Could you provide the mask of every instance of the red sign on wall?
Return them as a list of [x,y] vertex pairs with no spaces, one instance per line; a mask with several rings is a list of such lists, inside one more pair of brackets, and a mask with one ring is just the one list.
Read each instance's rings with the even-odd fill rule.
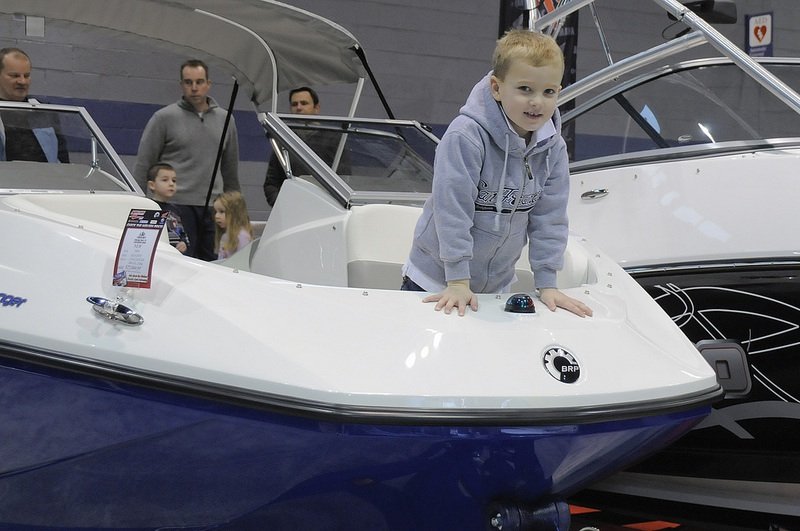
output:
[[773,26],[772,22],[773,16],[772,12],[755,15],[748,15],[745,17],[746,45],[745,50],[751,57],[769,57],[773,56]]

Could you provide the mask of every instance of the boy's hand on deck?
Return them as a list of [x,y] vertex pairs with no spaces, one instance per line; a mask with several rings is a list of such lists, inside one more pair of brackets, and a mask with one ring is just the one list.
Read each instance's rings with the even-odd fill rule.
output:
[[555,288],[544,288],[540,290],[539,298],[551,311],[555,311],[557,307],[565,309],[581,317],[592,316],[593,313],[590,307],[578,300],[570,297]]
[[478,303],[476,295],[472,292],[469,286],[469,280],[449,281],[447,288],[439,294],[431,295],[424,298],[422,302],[437,302],[435,309],[437,311],[444,309],[446,314],[450,314],[453,308],[457,308],[460,316],[464,315],[468,306],[475,312],[478,308]]

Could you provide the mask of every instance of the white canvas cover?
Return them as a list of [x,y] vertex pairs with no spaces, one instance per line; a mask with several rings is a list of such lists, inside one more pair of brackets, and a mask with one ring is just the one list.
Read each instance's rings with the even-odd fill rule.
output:
[[45,17],[46,24],[82,24],[84,32],[99,29],[117,32],[136,42],[184,53],[189,57],[210,58],[230,71],[259,110],[268,111],[277,92],[307,84],[354,83],[366,75],[355,50],[361,46],[353,35],[341,26],[307,11],[270,0],[0,0],[0,13]]

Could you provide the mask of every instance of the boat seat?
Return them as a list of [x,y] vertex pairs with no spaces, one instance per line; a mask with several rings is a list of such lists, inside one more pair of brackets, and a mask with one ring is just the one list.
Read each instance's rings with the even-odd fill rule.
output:
[[[412,243],[414,230],[422,208],[387,204],[371,204],[352,207],[346,225],[347,265],[348,287],[380,289],[398,289],[402,281],[402,267],[406,260]],[[562,289],[580,286],[586,283],[590,277],[590,262],[584,247],[571,239],[565,253],[563,269],[558,273],[557,286]],[[533,290],[533,276],[528,264],[526,245],[516,266],[517,281],[510,287],[512,292],[529,292]]]
[[591,264],[586,248],[575,241],[574,237],[570,237],[566,249],[564,256],[564,264],[562,268],[557,274],[557,287],[560,289],[572,288],[595,282]]
[[412,244],[414,228],[421,213],[421,208],[398,205],[382,204],[370,204],[351,208],[346,227],[347,265],[348,287],[387,289],[399,289],[402,282],[402,266],[405,262]]

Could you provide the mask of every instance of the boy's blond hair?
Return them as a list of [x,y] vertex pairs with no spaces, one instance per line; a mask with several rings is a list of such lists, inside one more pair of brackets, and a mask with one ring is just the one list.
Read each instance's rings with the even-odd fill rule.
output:
[[496,77],[502,80],[508,72],[513,61],[520,60],[531,66],[538,67],[550,65],[557,65],[563,73],[564,67],[564,59],[562,50],[553,38],[544,34],[528,30],[512,29],[505,33],[503,37],[498,40],[493,56],[493,72]]

